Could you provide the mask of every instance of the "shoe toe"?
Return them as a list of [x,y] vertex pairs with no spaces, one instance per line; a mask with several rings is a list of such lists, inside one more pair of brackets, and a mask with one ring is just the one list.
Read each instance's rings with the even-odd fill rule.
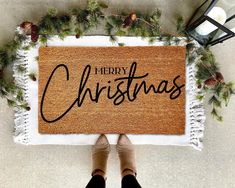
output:
[[125,134],[121,134],[119,137],[118,141],[118,145],[132,145],[131,141],[129,139]]
[[101,135],[100,136],[97,140],[96,143],[96,145],[109,145],[109,143],[107,137],[103,134]]

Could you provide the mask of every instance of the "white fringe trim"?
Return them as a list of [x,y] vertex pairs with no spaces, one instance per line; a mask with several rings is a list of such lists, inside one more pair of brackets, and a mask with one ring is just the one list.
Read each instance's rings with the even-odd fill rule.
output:
[[[28,102],[29,96],[29,87],[28,89],[29,76],[27,55],[27,51],[25,51],[21,49],[20,48],[17,52],[17,60],[14,62],[13,67],[13,76],[15,80],[16,85],[21,88],[22,88],[24,95],[24,99],[27,103]],[[15,119],[14,120],[15,124],[13,132],[13,138],[15,143],[23,144],[27,145],[30,143],[29,136],[29,111],[28,111],[24,109],[20,108],[15,107],[17,108],[14,108],[15,115]],[[26,68],[26,72],[21,74],[17,70],[17,66],[20,65]],[[26,45],[30,41],[25,41]]]
[[[189,90],[188,94],[189,100],[189,114],[190,134],[190,145],[196,149],[198,150],[202,150],[203,146],[203,139],[202,141],[204,134],[204,126],[206,118],[205,113],[204,105],[202,99],[201,101],[197,99],[197,95],[202,91],[198,87],[196,81],[196,75],[197,69],[194,62],[190,65],[188,65],[188,69],[189,69],[187,77],[188,79],[188,84]],[[194,44],[198,45],[196,42]],[[196,59],[195,62],[197,61]]]

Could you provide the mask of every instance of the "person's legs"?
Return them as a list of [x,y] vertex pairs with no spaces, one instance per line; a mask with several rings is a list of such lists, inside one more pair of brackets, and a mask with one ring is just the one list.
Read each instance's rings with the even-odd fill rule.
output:
[[92,177],[88,184],[87,184],[86,188],[105,188],[105,180],[108,156],[110,151],[110,146],[108,141],[105,135],[101,135],[98,139],[96,143],[92,148]]
[[135,156],[134,147],[131,142],[126,135],[120,135],[118,140],[117,147],[117,151],[119,156],[120,162],[120,166],[122,178],[122,188],[141,188],[136,178],[137,173],[136,172]]

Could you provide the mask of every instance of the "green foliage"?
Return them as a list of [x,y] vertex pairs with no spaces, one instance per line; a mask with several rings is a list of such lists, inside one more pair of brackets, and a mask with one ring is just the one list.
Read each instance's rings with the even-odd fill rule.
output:
[[213,117],[219,121],[222,122],[223,121],[223,117],[220,115],[218,113],[216,109],[216,108],[213,107],[211,113],[212,117]]
[[197,54],[198,49],[197,48],[193,42],[189,42],[186,46],[186,52],[187,62],[190,66],[190,64],[194,63],[195,60],[198,56],[198,52]]
[[[138,12],[121,12],[117,14],[105,15],[102,11],[109,7],[104,1],[88,0],[87,5],[84,9],[72,9],[69,14],[59,14],[56,9],[49,9],[47,14],[39,21],[38,26],[40,35],[39,40],[43,45],[47,45],[47,42],[51,35],[58,35],[62,39],[68,35],[76,35],[77,38],[85,34],[103,23],[105,26],[105,31],[108,36],[110,36],[110,41],[115,42],[120,46],[125,46],[125,44],[117,41],[117,36],[139,36],[143,38],[147,37],[150,43],[157,41],[162,41],[166,45],[178,45],[180,41],[174,34],[163,31],[161,27],[161,11],[157,9],[155,11],[146,13]],[[183,17],[179,16],[176,21],[176,30],[178,35],[186,37],[187,62],[190,64],[195,63],[198,70],[196,76],[198,87],[202,88],[202,91],[197,95],[198,100],[203,100],[205,96],[204,92],[210,95],[208,102],[212,107],[211,115],[221,122],[223,117],[218,112],[224,105],[227,106],[231,97],[234,93],[234,86],[232,82],[225,83],[219,81],[212,87],[207,87],[204,83],[208,78],[215,77],[219,69],[214,56],[212,52],[207,48],[202,47],[198,48],[185,32],[185,23]],[[3,69],[12,63],[18,58],[20,58],[16,50],[21,49],[28,50],[38,44],[33,42],[28,45],[24,45],[23,42],[28,39],[26,34],[16,32],[14,40],[1,48],[0,49],[0,96],[6,98],[10,106],[21,108],[27,110],[31,110],[24,98],[24,93],[22,89],[16,86],[14,82],[7,82],[2,74],[2,69]],[[19,64],[16,68],[19,73],[26,73],[26,68]],[[36,75],[30,72],[29,76],[32,80],[36,81]],[[124,24],[127,19],[128,24]],[[134,18],[130,16],[134,14]]]
[[23,89],[19,89],[17,92],[16,99],[21,102],[25,101],[24,100],[24,94],[22,90]]
[[2,67],[6,67],[10,62],[9,58],[8,53],[5,49],[0,49],[0,64]]
[[[216,84],[209,87],[206,85],[203,86],[202,89],[205,93],[209,93],[211,95],[208,101],[208,103],[212,106],[211,115],[216,119],[219,121],[223,121],[223,119],[221,115],[220,115],[218,111],[223,107],[223,105],[227,106],[232,95],[235,94],[234,89],[234,85],[232,82],[224,83],[219,81],[218,80]],[[197,56],[201,57],[197,60],[196,65],[198,69],[196,76],[198,85],[200,85],[206,80],[210,78],[212,78],[216,79],[216,74],[219,70],[219,69],[214,56],[212,52],[207,48],[200,48],[195,52]],[[188,46],[188,50],[192,53],[193,47],[194,46]]]
[[[25,34],[21,34],[17,32],[15,34],[14,40],[3,46],[0,50],[0,66],[1,72],[8,66],[12,64],[16,60],[22,57],[18,53],[17,55],[17,50],[21,48],[26,50],[33,45],[30,42],[29,46],[22,46],[23,42],[28,38]],[[0,78],[0,96],[6,98],[9,106],[16,107],[20,107],[22,103],[26,103],[24,101],[24,96],[22,92],[22,89],[15,84],[13,78],[13,81],[8,81],[8,79],[5,79],[4,75],[1,73]],[[24,66],[22,65],[18,65],[17,64],[16,69],[19,73],[24,73],[26,70]]]
[[48,35],[42,35],[39,37],[39,41],[44,45],[46,45],[49,37]]
[[17,104],[16,101],[9,99],[7,99],[8,105],[12,107],[16,107]]
[[231,97],[231,96],[235,94],[235,89],[234,84],[233,82],[229,82],[225,84],[224,84],[222,89],[221,87],[221,90],[218,94],[219,97],[222,98],[222,99],[225,104],[225,106],[227,106]]
[[25,103],[22,103],[16,107],[18,107],[24,109],[28,111],[31,109],[28,104],[29,103],[23,102]]
[[6,84],[5,91],[10,94],[15,94],[18,88],[17,87],[13,82],[6,82]]
[[75,29],[75,33],[81,35],[93,28],[98,26],[100,24],[100,20],[104,19],[104,15],[102,11],[102,9],[107,8],[107,5],[103,2],[98,3],[96,0],[88,0],[87,7],[86,9],[78,9],[75,11],[72,12],[76,15],[76,22],[74,23]]
[[6,97],[7,95],[7,93],[5,89],[6,85],[6,83],[4,79],[2,78],[0,78],[0,96],[2,97]]
[[221,101],[214,95],[209,99],[208,103],[211,104],[216,107],[221,107]]
[[109,36],[112,35],[112,30],[113,32],[114,26],[112,24],[111,22],[110,24],[111,20],[110,19],[110,23],[109,21],[106,22],[105,27],[106,32]]
[[204,99],[204,95],[198,95],[197,98],[200,102],[201,101]]
[[56,8],[51,8],[49,9],[48,10],[48,15],[50,15],[52,17],[56,17],[57,13],[58,13]]
[[161,32],[160,31],[160,21],[161,13],[158,9],[151,14],[149,15],[140,14],[142,13],[137,13],[137,20],[128,28],[127,29],[129,35],[131,35],[140,36],[144,38],[147,37],[156,37],[160,36]]
[[99,3],[98,1],[99,6],[104,9],[107,9],[108,7],[108,5],[104,2],[100,1]]
[[125,43],[118,43],[119,46],[125,46]]
[[[130,14],[124,12],[118,15],[113,15],[107,16],[105,26],[105,30],[107,34],[107,35],[116,36],[140,36],[143,38],[149,37],[150,41],[148,42],[153,42],[155,39],[161,35],[160,24],[160,20],[161,14],[160,10],[157,9],[157,10],[150,14],[143,14],[139,12],[136,13],[137,18],[134,20],[130,21],[130,25],[126,26],[128,27],[123,27],[124,20],[129,17]],[[111,38],[112,42],[113,41],[115,39]]]
[[169,35],[168,35],[163,38],[164,44],[165,46],[172,45],[173,36]]
[[99,5],[98,1],[94,0],[88,0],[87,6],[87,10],[90,12],[95,12],[100,9],[100,5]]
[[62,38],[67,35],[71,34],[71,29],[70,25],[71,17],[68,15],[64,15],[58,16],[55,10],[49,10],[48,14],[43,17],[38,26],[39,28],[39,34],[43,34],[43,38],[42,42],[45,42],[45,40],[47,37],[47,35],[55,35],[57,34]]
[[201,56],[202,57],[198,60],[196,65],[199,71],[197,71],[196,78],[200,80],[205,80],[215,75],[215,74],[218,70],[218,66],[215,60],[215,58],[212,52],[208,49],[201,48],[196,52],[197,54],[197,56]]
[[184,20],[182,16],[179,16],[177,19],[176,30],[177,28],[177,33],[181,35],[183,34],[184,36],[186,34],[185,29],[185,24]]

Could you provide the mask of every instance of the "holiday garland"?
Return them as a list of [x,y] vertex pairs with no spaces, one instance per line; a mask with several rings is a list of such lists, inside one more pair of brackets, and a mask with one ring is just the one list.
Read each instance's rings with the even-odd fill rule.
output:
[[[124,12],[110,15],[104,14],[104,9],[109,8],[105,3],[94,0],[88,0],[87,7],[84,9],[74,9],[68,14],[58,15],[56,9],[50,9],[46,15],[36,24],[26,21],[20,24],[20,29],[16,31],[15,36],[13,41],[0,48],[0,96],[6,98],[9,105],[16,108],[22,108],[26,110],[31,110],[25,99],[24,94],[24,89],[15,84],[14,79],[9,81],[3,71],[10,65],[16,61],[20,56],[17,52],[19,48],[27,50],[34,46],[39,42],[46,45],[51,36],[58,35],[63,41],[63,38],[69,35],[74,35],[77,39],[86,34],[101,24],[105,24],[105,31],[108,36],[110,36],[110,41],[117,42],[119,46],[124,46],[124,43],[118,43],[116,36],[139,36],[143,38],[148,38],[150,43],[157,41],[163,41],[165,45],[176,45],[181,41],[175,36],[187,37],[187,57],[188,63],[196,63],[196,67],[198,68],[196,76],[198,86],[201,90],[198,96],[198,100],[204,100],[205,94],[209,94],[209,103],[212,107],[211,113],[217,120],[222,121],[222,116],[218,113],[218,109],[224,105],[227,106],[231,95],[235,93],[233,83],[231,82],[225,83],[223,76],[220,72],[214,56],[209,49],[202,46],[199,48],[195,46],[195,44],[185,31],[185,24],[182,17],[177,17],[176,28],[177,33],[168,33],[163,31],[160,24],[161,11],[158,9],[150,14],[144,14],[140,12],[136,12],[128,13]],[[22,65],[17,65],[17,72],[23,74],[26,72],[26,68]],[[35,82],[37,78],[35,73],[30,73],[28,76]],[[24,44],[28,37],[29,34],[31,37],[31,41],[29,45]]]

